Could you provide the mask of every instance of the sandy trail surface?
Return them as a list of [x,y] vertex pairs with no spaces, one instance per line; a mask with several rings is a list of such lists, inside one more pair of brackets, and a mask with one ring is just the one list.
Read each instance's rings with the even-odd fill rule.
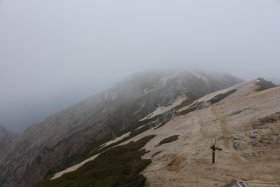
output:
[[[280,88],[275,88],[260,92],[256,92],[254,83],[243,84],[238,87],[236,92],[219,102],[208,108],[181,116],[175,118],[159,129],[149,131],[134,138],[136,140],[148,134],[156,134],[156,137],[149,142],[145,147],[149,152],[143,157],[152,159],[152,163],[142,172],[147,178],[147,186],[175,186],[200,186],[204,187],[213,186],[224,186],[233,182],[241,180],[252,181],[259,181],[263,186],[280,183],[280,138],[280,121],[267,124],[268,128],[264,129],[254,129],[253,126],[259,119],[270,115],[280,111]],[[211,151],[210,147],[217,138],[217,145],[224,150],[216,153],[216,164],[211,164]],[[177,141],[159,146],[158,143],[163,139],[173,135],[180,135]],[[268,144],[264,143],[268,135],[269,138],[274,132],[275,140]],[[249,138],[254,132],[259,132],[259,137],[255,139]],[[253,182],[248,182],[249,186],[255,186],[259,184]],[[235,145],[240,145],[240,149],[235,147]]]

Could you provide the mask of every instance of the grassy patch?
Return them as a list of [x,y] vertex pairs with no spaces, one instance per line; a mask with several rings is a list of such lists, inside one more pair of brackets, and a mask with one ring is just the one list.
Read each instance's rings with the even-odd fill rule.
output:
[[142,160],[141,156],[146,153],[144,149],[141,149],[148,141],[154,137],[154,135],[150,135],[139,140],[135,142],[131,142],[125,145],[115,147],[110,149],[99,155],[96,159],[92,161],[87,163],[77,170],[73,172],[65,174],[61,177],[57,179],[53,180],[44,180],[32,186],[34,187],[99,187],[141,187],[145,185],[146,178],[142,175],[138,174],[152,161],[150,159],[146,159]]
[[209,102],[211,102],[213,104],[218,102],[224,99],[238,90],[234,89],[229,91],[228,92],[216,95],[216,96],[209,100]]
[[175,135],[171,136],[160,141],[158,145],[159,146],[163,144],[164,144],[176,141],[178,139],[179,135]]
[[163,151],[158,151],[152,155],[152,158],[161,153]]
[[[73,155],[65,160],[63,164],[59,165],[59,167],[55,166],[50,166],[50,170],[44,178],[47,179],[52,178],[54,173],[56,173],[64,169],[68,168],[81,162],[87,159],[92,156],[103,152],[113,147],[130,139],[150,129],[148,125],[143,125],[143,126],[137,129],[127,129],[122,133],[131,131],[130,135],[118,141],[107,146],[99,148],[101,147],[99,146],[113,139],[112,138],[111,136],[108,136],[99,141],[97,141],[88,146],[83,152]],[[137,126],[133,126],[134,128]],[[121,135],[123,134],[118,134]]]

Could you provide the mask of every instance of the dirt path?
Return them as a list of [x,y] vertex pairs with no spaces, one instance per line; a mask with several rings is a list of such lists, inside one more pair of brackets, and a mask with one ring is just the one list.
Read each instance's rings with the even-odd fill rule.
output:
[[225,149],[230,152],[233,159],[235,161],[239,163],[243,162],[243,160],[239,154],[238,155],[232,145],[231,140],[232,137],[230,136],[232,135],[228,129],[227,128],[228,125],[224,117],[220,116],[216,108],[212,106],[211,109],[211,114],[216,118],[221,129],[221,136],[217,138],[219,139],[217,140],[222,140],[223,145],[224,149]]

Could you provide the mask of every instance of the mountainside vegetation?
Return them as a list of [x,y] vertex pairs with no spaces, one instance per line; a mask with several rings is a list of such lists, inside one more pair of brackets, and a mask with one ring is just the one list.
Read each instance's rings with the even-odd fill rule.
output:
[[139,174],[152,160],[146,159],[141,159],[141,156],[147,152],[143,149],[141,149],[148,141],[154,137],[152,134],[139,140],[135,142],[131,142],[125,145],[115,147],[104,152],[99,155],[96,159],[92,161],[87,163],[77,170],[73,172],[65,174],[61,177],[57,179],[49,180],[47,179],[43,181],[32,186],[33,187],[88,187],[143,187],[145,183],[146,179],[143,175]]

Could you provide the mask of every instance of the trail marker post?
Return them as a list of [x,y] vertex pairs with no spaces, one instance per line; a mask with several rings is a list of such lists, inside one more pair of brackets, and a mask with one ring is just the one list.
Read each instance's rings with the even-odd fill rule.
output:
[[215,161],[215,151],[222,151],[222,149],[216,146],[216,138],[215,140],[215,144],[210,147],[212,150],[212,162],[214,165]]

